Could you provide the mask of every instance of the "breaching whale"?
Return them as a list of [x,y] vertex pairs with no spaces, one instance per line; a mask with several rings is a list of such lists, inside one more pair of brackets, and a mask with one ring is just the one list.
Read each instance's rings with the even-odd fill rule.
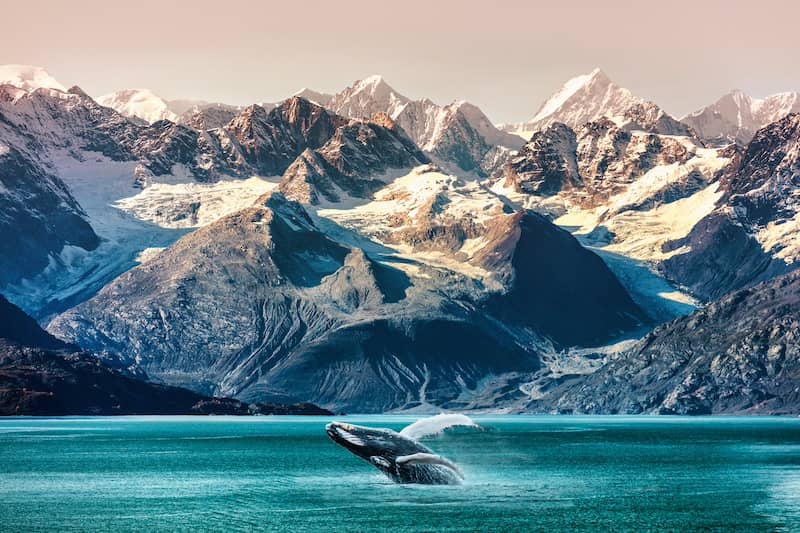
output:
[[440,415],[427,420],[439,419],[432,424],[415,423],[398,433],[390,429],[374,428],[353,425],[334,421],[326,426],[327,435],[336,443],[375,466],[396,483],[406,483],[448,485],[460,484],[465,479],[459,467],[451,461],[436,454],[415,439],[453,425],[475,425],[468,417],[461,415]]

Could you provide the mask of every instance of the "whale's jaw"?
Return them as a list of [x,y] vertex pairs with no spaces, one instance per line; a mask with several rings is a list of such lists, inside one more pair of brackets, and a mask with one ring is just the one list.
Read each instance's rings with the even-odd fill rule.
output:
[[461,484],[463,477],[457,466],[451,462],[434,454],[430,449],[416,441],[408,438],[388,429],[379,429],[352,425],[339,422],[331,422],[326,427],[326,433],[334,442],[373,465],[397,483],[442,484],[452,485]]

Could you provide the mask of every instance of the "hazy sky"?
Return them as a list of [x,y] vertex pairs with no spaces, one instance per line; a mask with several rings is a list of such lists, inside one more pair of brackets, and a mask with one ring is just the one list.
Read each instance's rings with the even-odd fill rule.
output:
[[66,86],[77,84],[94,96],[129,87],[147,87],[167,98],[194,98],[238,104],[278,100],[305,86],[332,93],[369,74],[381,73],[397,91],[414,98],[426,96],[440,103],[464,98],[477,104],[496,122],[530,119],[542,101],[571,77],[601,66],[613,80],[679,116],[706,104],[734,87],[758,96],[800,88],[800,46],[798,38],[800,3],[795,0],[721,1],[686,0],[646,1],[469,1],[405,0],[393,1],[271,1],[76,0],[48,2],[7,2],[2,8],[5,21],[0,37],[0,62],[41,65]]

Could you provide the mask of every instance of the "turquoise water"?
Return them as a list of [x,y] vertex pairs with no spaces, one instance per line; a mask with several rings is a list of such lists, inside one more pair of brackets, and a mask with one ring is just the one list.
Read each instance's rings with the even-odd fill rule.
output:
[[[567,530],[664,531],[689,530],[800,531],[800,419],[769,418],[540,417],[474,417],[486,431],[461,430],[427,440],[430,447],[461,464],[468,482],[454,487],[393,485],[371,466],[330,442],[323,430],[328,418],[130,417],[110,418],[0,419],[0,531],[149,531],[262,530],[285,531],[494,531]],[[391,416],[339,417],[353,423],[400,429],[415,418]]]

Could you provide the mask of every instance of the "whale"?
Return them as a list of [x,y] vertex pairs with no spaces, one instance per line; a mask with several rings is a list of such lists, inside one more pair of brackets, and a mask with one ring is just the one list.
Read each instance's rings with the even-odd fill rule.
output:
[[460,468],[450,460],[434,453],[431,449],[406,434],[383,428],[373,428],[334,421],[326,425],[326,433],[334,442],[374,466],[394,482],[404,484],[459,485],[464,481],[464,475]]

